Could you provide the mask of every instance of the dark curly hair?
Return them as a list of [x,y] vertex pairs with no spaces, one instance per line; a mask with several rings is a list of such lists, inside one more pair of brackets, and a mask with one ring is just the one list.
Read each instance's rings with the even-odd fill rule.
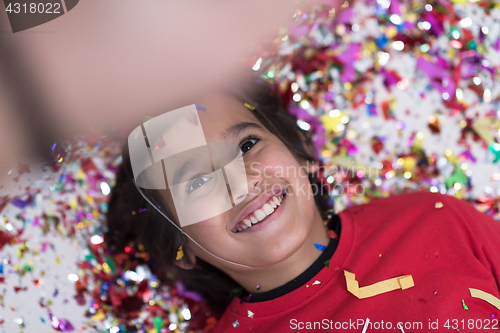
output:
[[[107,234],[108,246],[118,248],[122,248],[131,242],[142,244],[150,259],[149,263],[157,274],[167,274],[176,279],[180,279],[186,288],[200,293],[215,311],[223,311],[230,301],[230,292],[235,288],[241,287],[231,277],[201,259],[197,258],[193,269],[185,270],[174,265],[177,250],[181,244],[185,252],[190,250],[186,240],[178,230],[164,219],[157,211],[146,202],[135,187],[128,149],[126,144],[123,149],[123,160],[116,179],[116,184],[112,191],[106,220],[108,228]],[[276,92],[268,85],[264,83],[253,84],[242,92],[233,90],[225,91],[243,103],[251,104],[256,109],[251,111],[264,127],[279,138],[288,148],[295,158],[300,161],[316,161],[311,153],[312,143],[308,133],[298,127],[294,118],[286,112],[281,103],[281,99]],[[327,191],[315,191],[315,201],[321,215],[326,218],[325,213],[329,208]],[[142,191],[172,219],[174,219],[160,197],[158,191],[148,190]],[[323,184],[315,175],[309,174],[310,183],[323,188]],[[139,209],[143,212],[138,214]]]

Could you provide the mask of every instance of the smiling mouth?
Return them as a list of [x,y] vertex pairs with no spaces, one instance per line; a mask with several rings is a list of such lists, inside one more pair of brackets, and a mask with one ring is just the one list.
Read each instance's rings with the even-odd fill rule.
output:
[[275,210],[280,206],[286,194],[287,193],[281,193],[272,197],[264,204],[259,208],[254,211],[248,215],[241,221],[238,223],[232,231],[236,233],[241,232],[265,220],[268,216],[272,215]]

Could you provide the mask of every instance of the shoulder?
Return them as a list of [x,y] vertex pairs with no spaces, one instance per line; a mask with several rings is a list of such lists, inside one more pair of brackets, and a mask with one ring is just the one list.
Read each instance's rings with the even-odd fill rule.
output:
[[461,205],[461,201],[450,196],[438,193],[422,192],[412,192],[381,198],[374,198],[368,203],[356,206],[349,207],[345,212],[358,213],[362,212],[374,216],[381,216],[388,215],[392,216],[401,214],[405,215],[412,214],[422,214],[426,212],[433,212],[446,202],[448,204],[452,206]]
[[453,230],[468,231],[473,230],[478,234],[485,232],[490,229],[495,230],[500,230],[500,223],[484,213],[479,212],[476,208],[466,201],[447,195],[422,191],[402,194],[373,200],[366,204],[351,207],[340,213],[341,219],[343,214],[350,214],[354,219],[358,227],[365,227],[367,231],[372,228],[409,228],[418,225],[418,230],[423,228],[436,232],[445,230],[449,232]]
[[371,213],[388,214],[392,215],[397,214],[409,214],[416,213],[420,215],[429,212],[435,212],[444,207],[454,210],[464,210],[476,209],[471,205],[463,200],[458,199],[452,196],[438,193],[419,191],[390,196],[385,198],[378,198],[372,199],[369,203],[357,206],[353,206],[347,209],[353,212],[362,211],[368,211]]

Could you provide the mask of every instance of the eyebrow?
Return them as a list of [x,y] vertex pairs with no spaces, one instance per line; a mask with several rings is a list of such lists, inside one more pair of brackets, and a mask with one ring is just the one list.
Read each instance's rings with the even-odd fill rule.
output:
[[265,129],[261,126],[255,123],[249,122],[241,122],[237,124],[232,126],[220,135],[220,138],[224,141],[229,137],[236,137],[240,135],[243,132],[248,129],[254,129],[263,130]]

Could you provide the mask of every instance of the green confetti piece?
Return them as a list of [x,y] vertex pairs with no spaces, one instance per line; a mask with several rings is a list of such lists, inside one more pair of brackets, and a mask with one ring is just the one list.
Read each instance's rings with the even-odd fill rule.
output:
[[491,142],[489,146],[489,150],[494,154],[494,158],[493,163],[497,163],[500,159],[500,144],[493,142]]
[[467,310],[468,310],[468,308],[464,301],[465,300],[462,300],[462,304],[464,309]]
[[326,267],[329,267],[330,260],[329,259],[325,261],[324,264]]
[[25,271],[33,272],[31,271],[33,271],[33,267],[26,263],[23,267],[22,269]]
[[110,269],[113,273],[116,273],[116,267],[114,263],[111,258],[107,257],[106,258],[106,262],[108,265]]
[[242,294],[243,290],[243,288],[242,287],[239,287],[232,289],[230,292],[229,296],[231,297],[238,296],[238,297]]
[[160,316],[156,316],[154,319],[154,324],[156,329],[158,333],[160,332],[163,325],[163,320]]
[[464,185],[468,184],[467,183],[467,178],[462,169],[457,165],[455,165],[455,169],[452,175],[451,175],[445,179],[445,184],[447,188],[449,188],[453,187],[455,183],[460,183]]
[[92,260],[96,260],[97,262],[97,258],[91,253],[89,253],[84,256],[85,260],[89,261]]

